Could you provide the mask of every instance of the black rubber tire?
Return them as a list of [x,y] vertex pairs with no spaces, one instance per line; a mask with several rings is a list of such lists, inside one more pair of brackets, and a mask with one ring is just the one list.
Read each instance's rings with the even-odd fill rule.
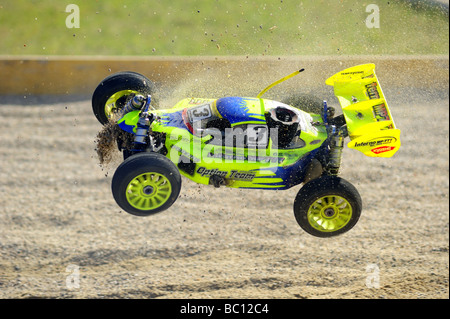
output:
[[[123,90],[133,90],[145,96],[149,94],[153,94],[154,88],[154,84],[147,78],[141,74],[129,71],[123,71],[111,75],[107,77],[98,85],[93,94],[92,99],[92,105],[93,113],[101,124],[105,125],[108,121],[108,117],[105,113],[105,104],[112,95]],[[126,99],[121,99],[120,104],[116,106],[118,110],[125,105]]]
[[[158,213],[167,209],[177,200],[181,189],[181,176],[175,164],[166,157],[157,153],[149,153],[139,153],[131,156],[119,165],[114,174],[112,180],[112,191],[114,199],[120,207],[128,213],[138,216],[149,216]],[[154,209],[144,210],[136,208],[129,203],[126,196],[127,188],[131,181],[140,175],[146,173],[155,173],[163,175],[170,182],[171,190],[170,197],[160,206]]]
[[[362,201],[359,193],[353,185],[347,181],[339,177],[333,176],[323,176],[309,182],[302,187],[299,191],[294,202],[294,214],[297,222],[303,230],[312,235],[318,237],[330,237],[342,234],[353,228],[358,221],[360,217],[362,209]],[[310,207],[316,200],[328,195],[337,195],[347,200],[352,209],[352,214],[348,223],[338,230],[332,231],[322,231],[315,228],[308,222],[308,211]]]

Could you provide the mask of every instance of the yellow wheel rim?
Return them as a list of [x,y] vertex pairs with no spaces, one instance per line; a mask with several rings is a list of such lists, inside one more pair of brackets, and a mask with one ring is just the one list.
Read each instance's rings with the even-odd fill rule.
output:
[[124,90],[117,92],[114,94],[106,101],[105,106],[105,115],[106,115],[109,120],[115,112],[117,111],[118,107],[116,104],[119,99],[125,96],[132,94],[139,94],[139,92],[132,90]]
[[315,229],[324,232],[333,232],[342,229],[351,220],[352,214],[352,207],[346,199],[340,196],[328,195],[330,196],[325,196],[318,199],[311,205],[308,211],[307,216],[310,225]]
[[135,208],[142,210],[152,210],[158,208],[168,201],[172,193],[172,187],[170,182],[164,175],[153,172],[145,173],[138,176],[131,180],[126,189],[126,197],[129,204]]

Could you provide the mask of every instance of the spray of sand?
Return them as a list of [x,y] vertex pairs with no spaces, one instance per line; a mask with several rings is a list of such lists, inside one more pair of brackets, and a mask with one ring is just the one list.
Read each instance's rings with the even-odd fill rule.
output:
[[111,165],[116,162],[118,153],[118,146],[117,142],[118,140],[122,141],[122,147],[126,149],[130,149],[132,145],[133,139],[132,134],[121,130],[117,123],[111,121],[104,126],[98,133],[95,141],[96,143],[96,151],[100,165],[104,167]]

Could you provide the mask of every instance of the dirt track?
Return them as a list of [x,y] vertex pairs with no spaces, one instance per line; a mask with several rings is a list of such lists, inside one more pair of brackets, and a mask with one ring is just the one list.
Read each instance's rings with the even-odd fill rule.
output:
[[[60,102],[39,98],[33,99],[7,98],[0,107],[2,127],[0,131],[0,228],[0,298],[356,298],[449,298],[449,104],[447,96],[423,103],[392,101],[390,105],[398,127],[402,129],[402,149],[391,159],[369,158],[353,150],[345,149],[341,175],[357,187],[363,199],[364,209],[359,223],[348,233],[332,239],[315,238],[302,231],[295,221],[292,206],[298,187],[285,191],[251,191],[199,186],[184,179],[180,198],[169,211],[147,218],[139,218],[122,212],[115,203],[110,192],[110,181],[118,162],[103,170],[98,164],[94,141],[100,126],[92,114],[89,100]],[[79,288],[71,280],[75,267],[79,267]],[[379,268],[379,287],[370,278],[375,275]]]

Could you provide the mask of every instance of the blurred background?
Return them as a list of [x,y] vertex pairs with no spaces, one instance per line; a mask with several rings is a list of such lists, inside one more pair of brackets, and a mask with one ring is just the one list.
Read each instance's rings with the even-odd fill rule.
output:
[[[448,0],[332,0],[263,0],[199,0],[145,1],[123,0],[98,1],[78,0],[57,1],[49,0],[2,0],[0,4],[0,55],[125,55],[148,56],[210,55],[217,56],[242,55],[289,55],[398,55],[449,54]],[[66,7],[73,3],[79,7],[79,28],[67,28],[66,21],[73,11],[66,12]],[[365,21],[372,12],[366,10],[369,5],[376,5],[379,9],[379,28],[368,28]]]

